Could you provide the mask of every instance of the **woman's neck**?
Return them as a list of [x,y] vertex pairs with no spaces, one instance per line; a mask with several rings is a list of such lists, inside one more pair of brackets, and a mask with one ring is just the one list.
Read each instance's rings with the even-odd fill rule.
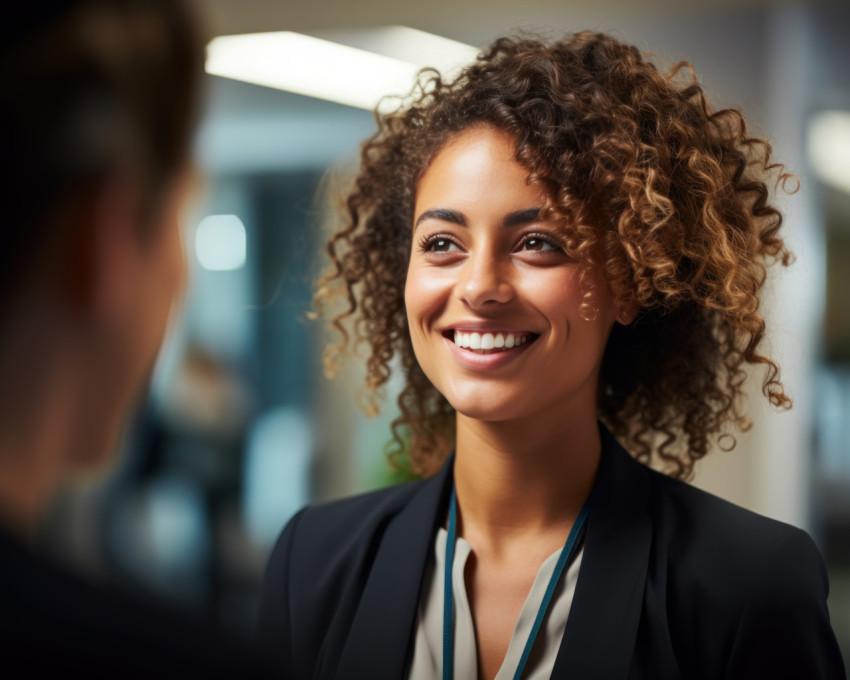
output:
[[544,423],[485,423],[458,414],[457,451],[454,467],[454,475],[459,507],[461,534],[470,542],[497,554],[511,544],[541,540],[545,542],[549,536],[561,541],[574,521],[592,488],[600,460],[601,444],[597,422],[593,417],[557,423],[548,420]]

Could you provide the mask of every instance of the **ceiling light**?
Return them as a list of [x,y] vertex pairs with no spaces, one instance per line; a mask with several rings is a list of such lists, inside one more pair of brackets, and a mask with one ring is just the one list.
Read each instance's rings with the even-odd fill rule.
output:
[[415,64],[420,68],[429,67],[437,69],[444,78],[451,78],[462,68],[476,59],[478,48],[434,34],[404,26],[387,26],[370,29],[359,29],[324,31],[319,36],[328,40]]
[[206,67],[208,73],[371,110],[387,95],[403,96],[409,93],[420,66],[402,60],[292,32],[272,32],[253,34],[224,36],[213,39],[208,45]]

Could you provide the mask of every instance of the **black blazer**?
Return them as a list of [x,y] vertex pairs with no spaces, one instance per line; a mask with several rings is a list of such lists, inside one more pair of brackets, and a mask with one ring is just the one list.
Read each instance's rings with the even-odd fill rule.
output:
[[[591,500],[583,558],[570,615],[551,678],[648,679],[705,678],[844,679],[842,656],[831,628],[826,602],[829,585],[821,556],[810,537],[800,529],[756,515],[688,485],[655,472],[633,460],[608,432],[603,431],[602,457]],[[294,678],[401,680],[409,672],[422,578],[439,525],[445,521],[452,476],[451,460],[436,477],[302,510],[287,524],[269,560],[259,619],[259,641]]]

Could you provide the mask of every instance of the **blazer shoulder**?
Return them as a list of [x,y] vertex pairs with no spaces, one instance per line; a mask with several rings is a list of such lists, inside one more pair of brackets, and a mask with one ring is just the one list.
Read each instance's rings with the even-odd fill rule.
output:
[[705,610],[715,610],[735,619],[741,615],[742,609],[758,593],[790,603],[803,598],[825,603],[828,592],[828,579],[822,556],[809,534],[798,527],[760,515],[681,481],[650,471],[650,511],[653,528],[654,556],[657,563],[666,565],[668,581],[683,600],[693,600],[693,605]]
[[679,480],[671,478],[654,470],[648,470],[650,481],[650,502],[655,528],[665,537],[672,541],[697,548],[704,543],[705,549],[718,551],[717,556],[723,555],[733,560],[737,557],[744,559],[751,558],[757,560],[767,552],[786,544],[793,547],[810,546],[816,550],[813,541],[804,530],[784,522],[761,515]]
[[[654,534],[653,557],[656,577],[664,580],[671,637],[682,651],[682,658],[696,664],[691,671],[724,658],[723,676],[730,678],[768,677],[777,678],[844,678],[840,652],[830,624],[827,602],[829,587],[825,565],[817,546],[805,530],[757,514],[682,482],[650,470],[650,503]],[[702,640],[690,639],[693,632],[688,626],[696,611],[705,625]],[[718,653],[700,657],[707,645],[715,645]]]
[[300,529],[323,539],[345,542],[346,537],[357,536],[373,531],[403,510],[420,489],[431,480],[418,480],[331,501],[308,506],[301,511],[299,521]]
[[429,483],[434,483],[433,479],[410,482],[357,495],[304,507],[291,518],[280,534],[270,556],[267,567],[267,575],[280,570],[290,570],[297,565],[308,570],[318,567],[327,568],[328,562],[340,565],[368,551],[370,545],[381,536],[384,528],[392,519],[405,509],[412,499]]
[[312,668],[321,655],[320,651],[334,617],[342,617],[349,626],[386,528],[392,521],[431,480],[422,480],[329,502],[304,507],[291,518],[280,534],[267,563],[256,630],[258,643],[274,657],[278,664],[296,677],[312,675]]

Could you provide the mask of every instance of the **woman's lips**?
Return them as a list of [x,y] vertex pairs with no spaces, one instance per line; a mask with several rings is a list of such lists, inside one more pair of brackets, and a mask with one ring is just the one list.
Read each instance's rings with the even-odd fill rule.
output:
[[444,333],[444,338],[456,360],[465,368],[476,371],[493,369],[506,364],[523,354],[539,336],[529,332],[505,331],[490,331],[486,332],[454,330]]

